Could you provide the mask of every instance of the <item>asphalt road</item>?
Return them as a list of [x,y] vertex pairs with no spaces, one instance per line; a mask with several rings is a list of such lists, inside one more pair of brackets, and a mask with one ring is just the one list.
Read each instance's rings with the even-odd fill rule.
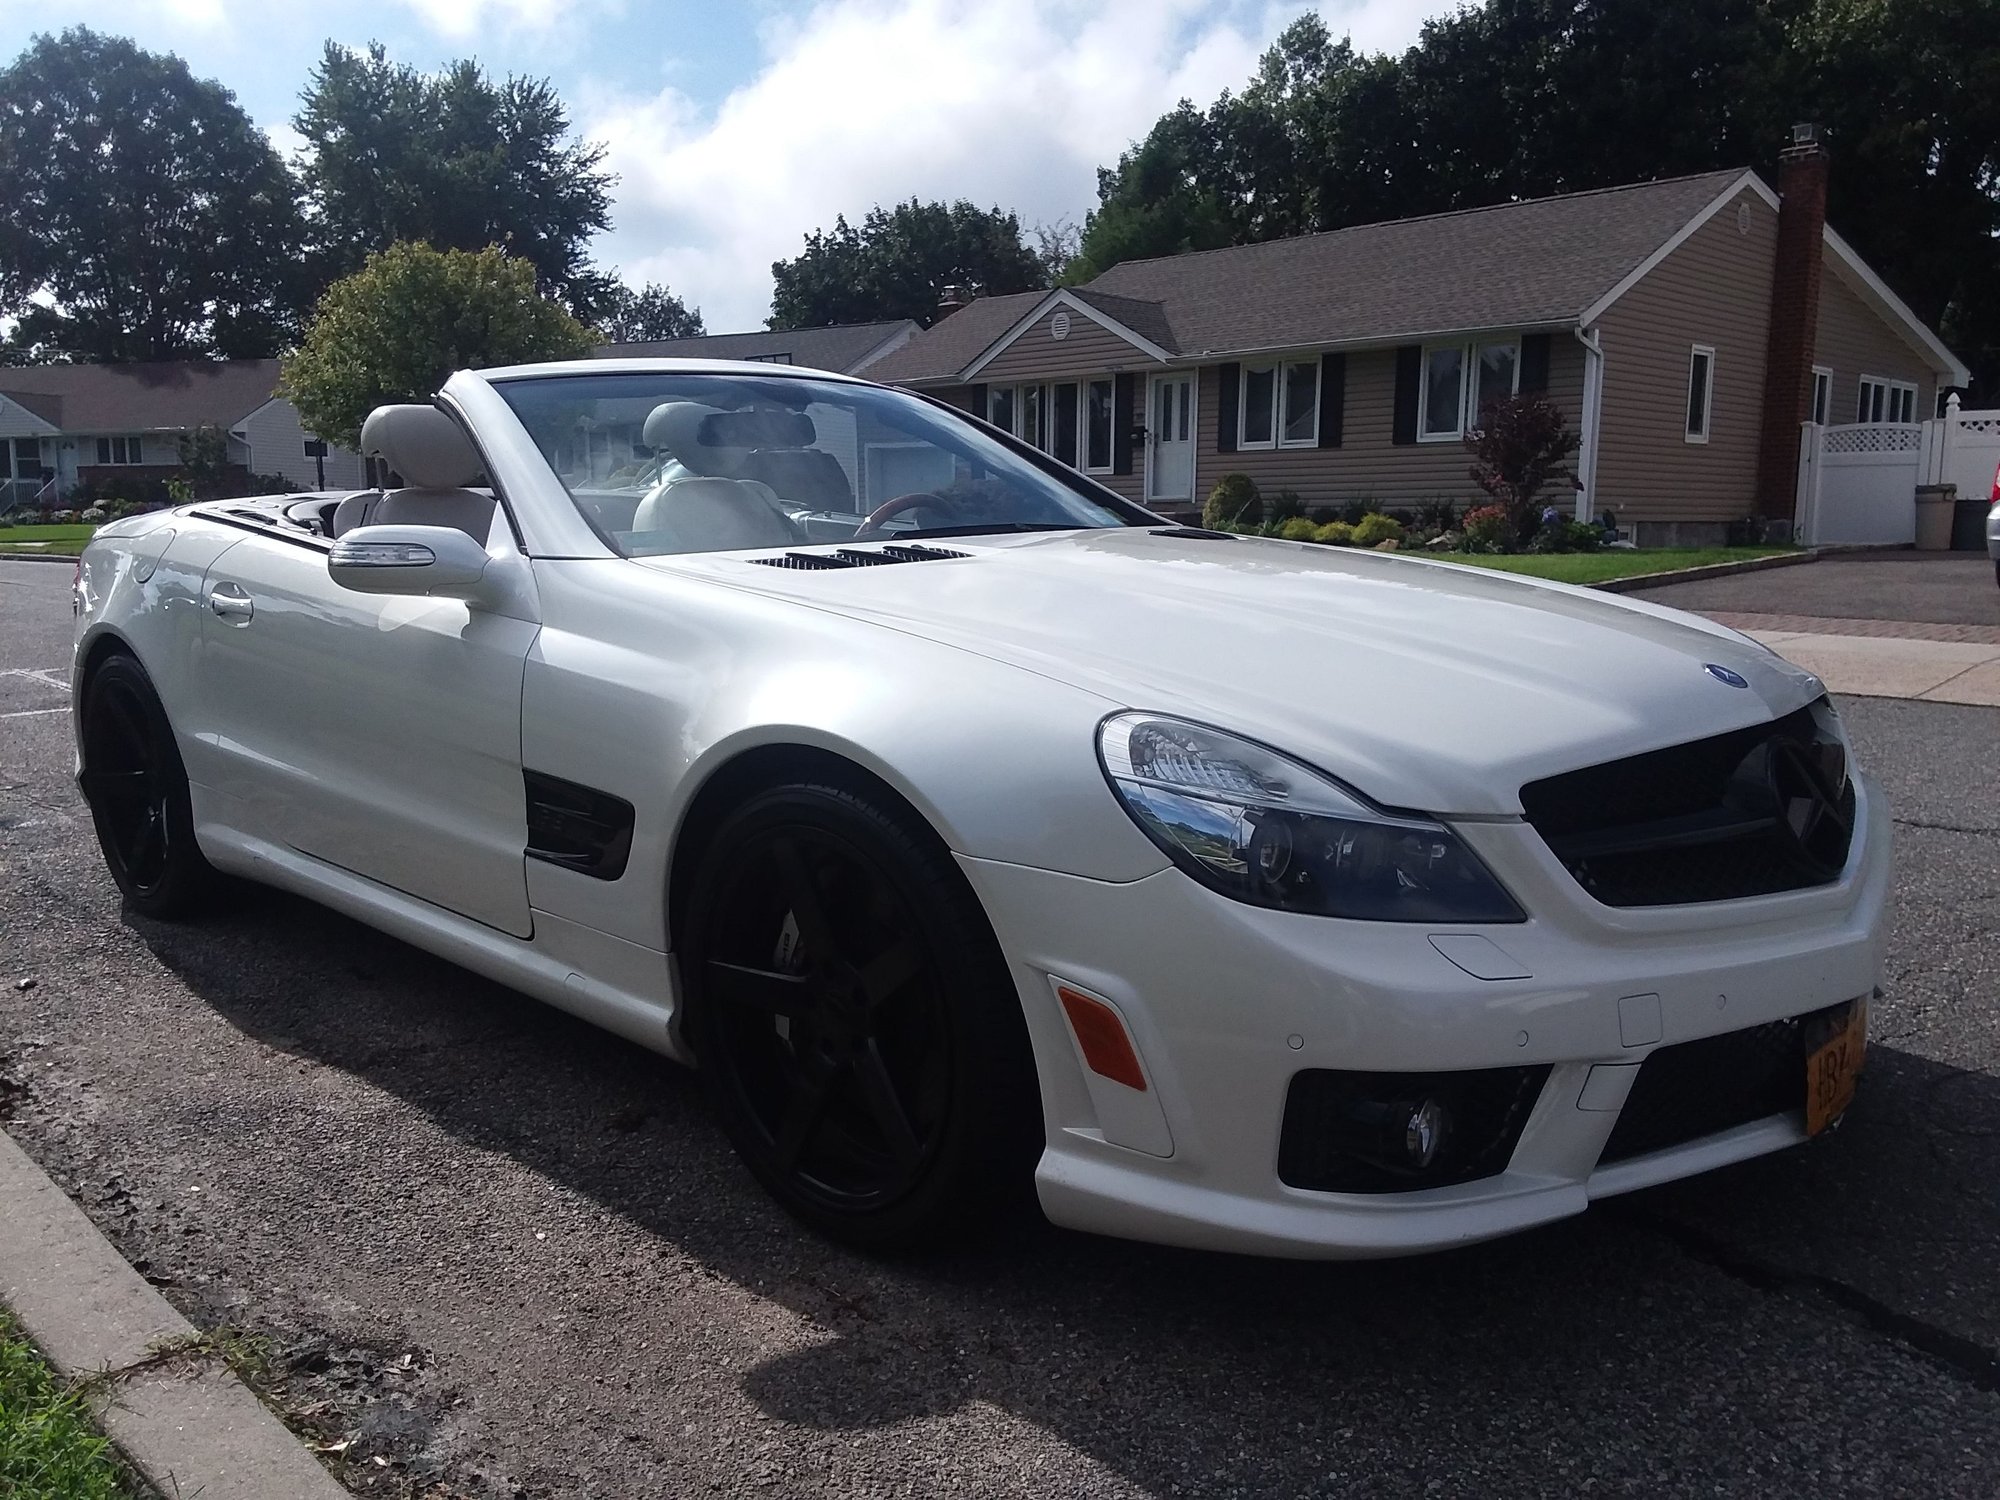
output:
[[1807,565],[1772,569],[1637,591],[1634,596],[1671,607],[1691,610],[1924,622],[1935,624],[2000,625],[2000,588],[1996,588],[1994,566],[1984,553],[1922,553],[1902,551],[1829,558]]
[[[1424,1260],[1355,1266],[1275,1264],[1123,1245],[1031,1226],[951,1260],[882,1264],[827,1247],[773,1210],[734,1163],[689,1076],[625,1044],[296,899],[252,892],[235,914],[199,927],[164,928],[123,916],[69,784],[62,690],[33,675],[1,677],[0,778],[0,1104],[9,1129],[197,1324],[233,1323],[272,1340],[287,1398],[344,1451],[352,1483],[369,1493],[443,1496],[918,1495],[1995,1495],[2000,1484],[2000,711],[1863,699],[1844,706],[1865,760],[1887,779],[1898,805],[1900,896],[1868,1079],[1843,1128],[1799,1151],[1619,1201],[1528,1236]],[[60,668],[66,655],[68,569],[0,563],[0,671]]]

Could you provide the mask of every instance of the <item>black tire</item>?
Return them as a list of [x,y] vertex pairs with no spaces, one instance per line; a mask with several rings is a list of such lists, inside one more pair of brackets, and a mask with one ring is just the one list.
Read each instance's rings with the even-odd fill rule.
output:
[[1032,1205],[1031,1174],[1043,1142],[1040,1103],[1021,1006],[988,925],[960,871],[933,832],[885,796],[834,785],[793,783],[758,793],[722,822],[700,856],[681,952],[692,1040],[723,1127],[753,1174],[792,1215],[831,1238],[875,1251],[905,1251],[936,1243],[976,1217]]
[[134,658],[123,654],[108,657],[85,681],[82,706],[83,788],[108,869],[133,911],[162,921],[189,917],[211,908],[223,887],[223,880],[201,853],[195,838],[187,779],[171,725],[146,672]]

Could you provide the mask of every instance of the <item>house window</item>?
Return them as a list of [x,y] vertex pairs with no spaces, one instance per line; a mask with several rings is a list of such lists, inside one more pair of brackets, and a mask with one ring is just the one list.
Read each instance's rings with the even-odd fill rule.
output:
[[1688,443],[1705,443],[1709,441],[1715,357],[1713,347],[1693,345],[1690,356],[1684,438]]
[[1518,391],[1521,350],[1517,341],[1509,341],[1426,347],[1424,352],[1419,397],[1419,440],[1424,441],[1453,441],[1478,424],[1482,409],[1490,402],[1510,397]]
[[1238,448],[1266,448],[1274,446],[1276,413],[1275,408],[1278,367],[1274,365],[1255,366],[1245,365],[1241,374]]
[[1909,424],[1915,421],[1916,386],[1912,383],[1864,375],[1860,378],[1856,421],[1860,423],[1892,423]]
[[1053,441],[1049,451],[1057,460],[1073,468],[1078,467],[1079,386],[1072,382],[1054,385],[1051,390],[1050,425]]
[[1833,376],[1833,371],[1827,367],[1814,366],[1813,371],[1811,405],[1811,422],[1823,426],[1830,420]]
[[1113,436],[1114,382],[1109,379],[1090,380],[1085,387],[1085,471],[1094,473],[1109,472],[1113,462]]
[[1283,418],[1281,441],[1284,446],[1315,446],[1318,440],[1319,360],[1289,361],[1283,367]]
[[755,362],[781,364],[789,365],[794,363],[792,354],[788,352],[776,352],[764,354],[757,354],[742,356],[748,362]]
[[141,438],[136,435],[124,436],[100,437],[96,439],[97,461],[98,465],[136,465],[143,462]]
[[[1073,468],[1086,464],[1109,470],[1111,380],[1103,379],[1082,384],[1075,382],[990,387],[987,394],[987,415],[990,422]],[[1099,401],[1101,387],[1102,417],[1086,410],[1086,401]],[[1101,424],[1102,464],[1092,457],[1101,438],[1095,423]],[[1089,453],[1082,450],[1086,440],[1091,446]]]

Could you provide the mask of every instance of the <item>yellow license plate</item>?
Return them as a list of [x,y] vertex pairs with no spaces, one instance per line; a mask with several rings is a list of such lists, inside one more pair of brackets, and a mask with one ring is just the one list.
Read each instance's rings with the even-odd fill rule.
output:
[[1838,1120],[1854,1100],[1866,1049],[1867,1001],[1859,998],[1849,1006],[1844,1022],[1836,1015],[1823,1023],[1831,1033],[1809,1038],[1806,1059],[1806,1127],[1808,1135],[1818,1135]]

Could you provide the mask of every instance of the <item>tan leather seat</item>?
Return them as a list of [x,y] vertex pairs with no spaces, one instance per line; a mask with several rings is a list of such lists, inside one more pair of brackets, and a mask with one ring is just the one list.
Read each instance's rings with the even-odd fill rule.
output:
[[661,531],[675,538],[678,550],[699,551],[789,545],[801,539],[797,530],[779,507],[776,494],[763,482],[734,476],[747,451],[703,443],[702,424],[722,412],[696,402],[669,402],[652,410],[643,427],[644,441],[673,460],[661,482],[639,503],[631,524],[634,532]]
[[[364,525],[396,524],[441,526],[459,528],[484,545],[490,535],[496,503],[491,495],[471,488],[483,475],[483,462],[457,422],[434,406],[396,405],[376,407],[363,426],[360,449],[364,457],[379,456],[403,482],[402,487],[386,490],[364,513]],[[342,530],[342,511],[362,496],[344,499],[334,518],[336,535]]]

